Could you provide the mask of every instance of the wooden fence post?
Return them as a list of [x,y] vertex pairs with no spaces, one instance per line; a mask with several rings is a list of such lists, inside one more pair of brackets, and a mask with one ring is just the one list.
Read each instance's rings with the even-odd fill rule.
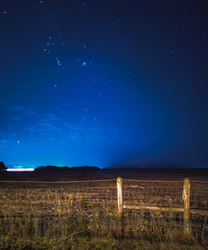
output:
[[190,230],[190,218],[189,220],[190,214],[190,181],[187,177],[186,179],[184,179],[183,191],[183,195],[182,199],[184,200],[184,220],[183,229],[184,235],[189,236]]
[[120,236],[123,240],[124,236],[124,232],[123,217],[123,204],[122,187],[122,179],[123,178],[119,177],[117,179],[117,193],[118,209],[118,219],[120,230]]
[[122,179],[123,178],[119,177],[117,179],[117,193],[118,209],[118,215],[120,215],[121,217],[123,210],[123,204],[122,189]]

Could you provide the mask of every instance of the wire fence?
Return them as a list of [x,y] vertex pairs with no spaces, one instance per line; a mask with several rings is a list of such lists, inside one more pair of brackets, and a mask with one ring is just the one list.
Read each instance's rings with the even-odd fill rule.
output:
[[[0,221],[2,226],[0,231],[11,230],[16,226],[27,225],[27,220],[31,221],[28,225],[34,225],[34,233],[52,230],[51,225],[59,225],[61,220],[65,229],[68,218],[75,218],[78,222],[80,217],[94,221],[94,225],[101,223],[105,228],[109,228],[109,224],[116,228],[116,221],[113,219],[117,218],[118,205],[117,188],[116,179],[110,179],[106,180],[52,182],[34,181],[0,181]],[[174,212],[160,211],[156,216],[162,218],[157,224],[165,227],[168,223],[175,223],[174,226],[178,230],[182,231],[184,219],[182,212],[184,208],[183,191],[183,181],[167,181],[141,180],[123,179],[123,190],[122,197],[124,206],[142,206],[170,208],[178,208],[182,210]],[[205,242],[208,242],[208,227],[207,223],[208,205],[208,182],[191,181],[190,190],[190,209],[191,233]],[[135,228],[141,230],[153,227],[153,217],[151,213],[145,209],[137,210],[126,209],[125,212],[125,221],[124,226],[127,228]]]
[[172,207],[170,206],[177,207],[183,207],[182,192],[183,194],[183,181],[154,181],[144,180],[140,181],[136,180],[129,180],[123,179],[123,200],[125,205],[144,205],[148,206],[167,207]]
[[[200,182],[196,181],[192,183],[190,189],[190,180],[186,178],[183,182],[173,181],[141,181],[123,180],[119,177],[117,178],[118,198],[118,211],[122,219],[123,213],[123,209],[143,210],[138,216],[146,220],[144,210],[157,211],[161,212],[157,216],[161,217],[161,213],[168,210],[170,216],[165,216],[173,221],[173,213],[174,215],[174,220],[180,222],[181,227],[183,227],[183,233],[187,236],[193,235],[197,238],[200,236],[201,241],[206,242],[205,237],[208,233],[207,220],[208,211],[207,207],[208,197],[208,182]],[[159,224],[161,225],[161,220],[159,220]],[[121,226],[123,229],[123,220]],[[183,217],[181,216],[181,212],[183,213]],[[177,226],[178,230],[181,228]],[[165,219],[164,213],[163,216]]]
[[48,215],[55,216],[59,213],[71,213],[72,210],[79,207],[86,211],[101,206],[108,206],[108,209],[116,209],[116,196],[115,179],[111,180],[91,181],[83,181],[79,182],[75,181],[67,182],[40,182],[36,181],[32,182],[27,181],[7,182],[1,182],[0,185],[1,189],[0,196],[0,216],[11,215],[16,217],[21,216],[26,213],[30,214],[32,216],[41,216]]
[[191,205],[191,209],[204,210],[208,210],[208,182],[191,181],[191,195],[190,199]]
[[[18,206],[18,204],[30,203],[32,204],[41,202],[47,205],[51,203],[54,199],[62,201],[69,201],[76,200],[77,198],[85,200],[89,206],[98,206],[105,201],[112,202],[116,208],[117,198],[116,179],[110,179],[106,180],[68,181],[62,182],[26,181],[1,181],[0,186],[1,190],[0,195],[0,202],[1,208],[10,204],[14,206]],[[123,201],[125,205],[168,207],[179,207],[183,208],[184,202],[182,198],[183,192],[183,181],[165,181],[141,180],[123,179]],[[192,210],[208,210],[208,182],[191,181],[190,206]]]
[[[112,201],[116,207],[117,200],[116,179],[109,179],[107,180],[99,180],[54,182],[34,181],[1,181],[0,186],[1,190],[0,195],[0,202],[1,208],[7,204],[15,204],[34,201],[40,201],[48,204],[56,198],[62,201],[70,200],[74,200],[78,197],[86,200],[89,205],[97,205],[102,204],[103,201]],[[183,207],[184,203],[182,198],[183,192],[183,181],[158,181],[123,179],[123,202],[127,205],[140,205],[164,207]],[[208,182],[191,181],[190,204],[192,210],[208,210]]]

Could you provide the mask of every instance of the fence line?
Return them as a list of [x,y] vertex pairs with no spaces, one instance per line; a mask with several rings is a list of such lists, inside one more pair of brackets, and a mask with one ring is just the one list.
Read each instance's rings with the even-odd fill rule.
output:
[[108,179],[106,180],[93,180],[77,181],[57,181],[59,182],[55,181],[57,182],[53,181],[55,182],[51,181],[0,181],[0,183],[6,183],[4,182],[8,183],[12,182],[13,183],[28,183],[26,182],[33,183],[47,183],[45,184],[55,183],[60,184],[67,183],[65,184],[70,183],[80,183],[89,182],[93,182],[108,181],[114,181],[117,179]]
[[[173,181],[175,180],[171,181],[157,180],[145,180],[141,179],[143,180],[129,179],[123,179],[123,181],[129,181],[133,182],[131,181],[138,182],[149,182],[153,183],[151,182],[156,183],[156,182],[163,183],[183,183],[183,181]],[[203,181],[191,180],[192,183],[199,183],[208,184],[208,181]]]
[[[186,235],[190,230],[190,213],[197,214],[201,214],[205,215],[208,214],[208,210],[197,209],[196,210],[197,206],[193,206],[194,210],[190,208],[190,182],[187,178],[183,181],[173,181],[145,180],[123,179],[119,177],[117,179],[97,180],[72,181],[60,181],[56,182],[40,181],[0,181],[0,183],[33,183],[42,184],[40,183],[47,184],[62,184],[85,183],[91,183],[111,181],[117,181],[117,202],[116,199],[116,189],[114,189],[115,186],[112,187],[115,192],[113,195],[116,206],[116,201],[118,204],[118,215],[122,215],[124,209],[145,209],[159,211],[180,212],[184,212],[184,226],[183,230]],[[157,204],[147,205],[143,204],[139,205],[130,205],[123,203],[123,195],[125,195],[125,190],[123,194],[122,185],[123,181],[133,182],[162,183],[167,183],[169,188],[169,183],[184,183],[183,188],[183,207],[174,207],[170,206],[164,207],[163,203]],[[198,181],[191,181],[194,183],[208,183],[208,182]],[[99,187],[98,190],[105,189],[109,189],[109,185],[108,187]],[[83,192],[85,184],[83,184],[83,190],[78,190],[78,192]],[[98,188],[96,187],[90,187],[90,190]],[[104,195],[109,198],[108,193]],[[145,187],[144,188],[145,191]]]
[[[183,212],[184,214],[183,227],[183,233],[188,236],[190,233],[190,212],[193,213],[204,214],[208,214],[208,210],[206,210],[190,209],[190,181],[188,178],[184,179],[183,184],[183,192],[182,199],[184,202],[184,208],[166,207],[147,206],[141,205],[140,206],[134,205],[124,205],[123,203],[122,190],[122,178],[118,176],[117,181],[117,188],[118,200],[117,198],[118,206],[118,214],[121,218],[122,216],[123,210],[124,208],[133,209],[144,209],[153,210],[168,211],[173,212],[171,211],[179,212]],[[180,181],[149,181],[152,182],[182,182]],[[127,178],[127,181],[137,181],[135,180],[128,180]]]
[[181,183],[184,181],[170,181],[156,180],[142,180],[128,179],[122,179],[125,181],[129,181],[133,182],[131,181],[138,182],[153,182],[156,183],[154,182],[164,183],[162,182],[167,183]]
[[[118,180],[116,179],[108,179],[104,180],[103,179],[99,180],[92,180],[76,181],[29,181],[31,180],[25,181],[14,181],[0,180],[0,183],[11,183],[9,182],[16,183],[22,183],[26,182],[37,183],[68,183],[87,182],[92,182],[105,181],[109,181]],[[181,183],[184,181],[171,181],[155,180],[145,180],[127,179],[121,179],[124,181],[145,182],[151,182],[156,183],[154,182],[165,183]],[[208,182],[206,181],[201,181],[193,180],[190,182],[195,183],[201,183],[208,184]]]

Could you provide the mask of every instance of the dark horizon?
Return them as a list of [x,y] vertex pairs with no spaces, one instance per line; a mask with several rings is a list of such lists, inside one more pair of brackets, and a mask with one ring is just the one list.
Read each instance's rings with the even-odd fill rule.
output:
[[39,169],[47,171],[50,170],[71,170],[84,169],[105,170],[154,170],[152,169],[159,170],[166,170],[164,169],[171,170],[183,170],[193,169],[191,170],[197,169],[199,170],[204,169],[208,169],[208,166],[191,166],[179,164],[174,164],[165,162],[157,163],[153,162],[155,163],[151,163],[144,165],[139,165],[136,163],[124,163],[115,165],[107,166],[106,166],[102,168],[95,166],[86,166],[88,165],[78,166],[59,166],[51,164],[47,165],[42,165],[33,167],[21,165],[14,165],[14,166],[10,164],[4,166],[8,169],[32,169],[36,170]]
[[208,103],[208,60],[208,32],[208,5],[203,1],[168,1],[156,0],[138,1],[117,0],[103,1],[38,1],[22,1],[2,0],[0,18],[1,47],[0,88],[0,111],[1,115],[0,130],[0,159],[6,166],[19,164],[29,167],[36,167],[41,165],[76,166],[90,165],[102,168],[112,166],[135,166],[146,167],[159,165],[193,167],[208,167],[208,117],[207,113]]

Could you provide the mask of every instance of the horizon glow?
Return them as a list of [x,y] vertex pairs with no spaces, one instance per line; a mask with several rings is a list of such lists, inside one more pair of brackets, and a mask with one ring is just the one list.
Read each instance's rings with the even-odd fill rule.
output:
[[29,172],[34,171],[34,168],[23,168],[21,169],[8,169],[5,171],[12,172]]

